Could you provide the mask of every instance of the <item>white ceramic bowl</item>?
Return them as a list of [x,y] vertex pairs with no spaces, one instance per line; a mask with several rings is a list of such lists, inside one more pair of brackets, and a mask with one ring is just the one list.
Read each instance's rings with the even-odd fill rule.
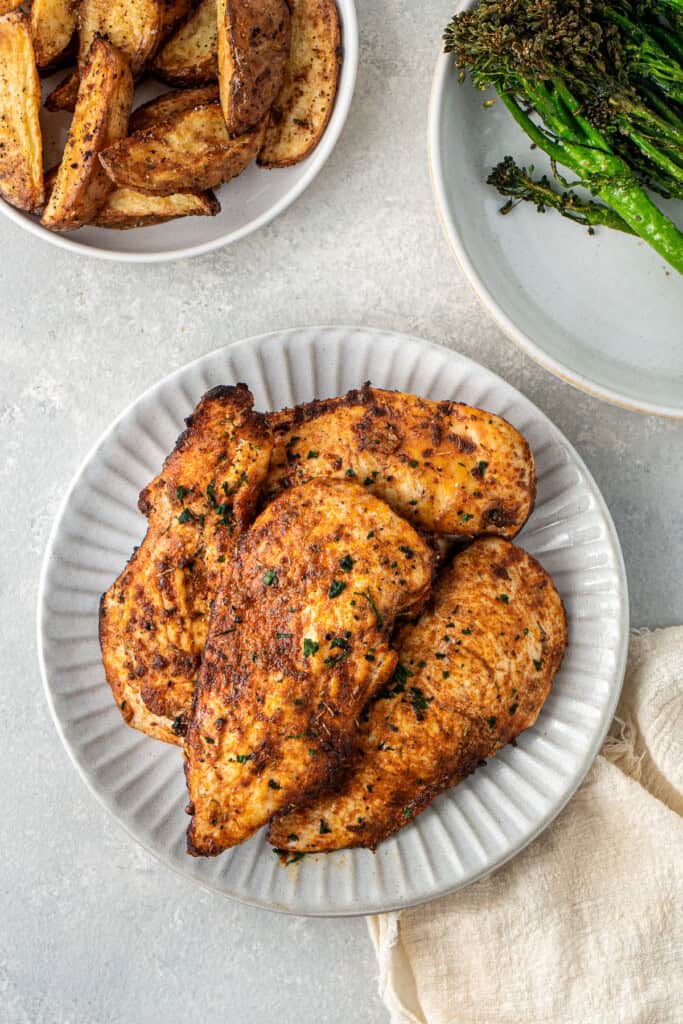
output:
[[[484,101],[490,97],[475,90],[469,81],[460,84],[452,55],[442,55],[436,66],[429,121],[429,144],[433,186],[444,229],[455,256],[475,291],[502,329],[538,362],[555,375],[596,396],[637,411],[683,418],[683,279],[642,241],[602,228],[592,237],[551,210],[542,216],[526,203],[504,217],[498,213],[505,200],[485,181],[490,170],[509,153],[520,163],[549,173],[549,163],[541,151],[530,151],[529,141],[500,102],[485,110]],[[683,203],[662,204],[683,225]]]
[[[252,164],[239,177],[215,190],[221,204],[221,212],[215,217],[187,217],[161,225],[124,231],[86,227],[70,233],[51,232],[42,227],[37,217],[17,210],[0,198],[0,211],[29,232],[62,248],[97,258],[128,262],[162,262],[204,254],[242,238],[270,222],[300,196],[322,168],[335,146],[345,123],[353,96],[358,64],[358,27],[354,0],[336,0],[342,25],[343,59],[334,109],[323,138],[309,157],[293,167],[268,170]],[[40,114],[47,168],[59,161],[71,115],[51,114],[43,109]],[[169,89],[160,83],[148,82],[136,91],[135,106]],[[63,71],[44,80],[44,96],[65,77]]]
[[[623,563],[612,521],[597,488],[577,453],[540,411],[499,377],[455,352],[413,338],[375,330],[339,327],[299,329],[256,338],[215,351],[169,376],[140,397],[112,425],[83,464],[64,501],[48,543],[39,595],[38,644],[47,696],[59,733],[80,774],[99,800],[137,840],[172,869],[221,894],[269,909],[309,915],[340,915],[379,912],[422,902],[463,886],[484,875],[518,852],[551,821],[576,789],[598,751],[613,715],[622,681],[628,638],[628,599]],[[364,849],[309,857],[283,868],[261,834],[213,860],[185,854],[186,791],[179,748],[154,741],[124,725],[104,677],[98,643],[98,598],[118,574],[146,528],[136,505],[138,491],[155,475],[189,412],[204,391],[215,384],[248,381],[259,409],[273,409],[343,392],[369,378],[378,386],[401,389],[437,399],[463,400],[503,415],[525,434],[537,458],[538,488],[536,507],[517,543],[535,555],[552,575],[567,609],[570,647],[537,723],[457,788],[439,797],[432,806],[373,853]]]

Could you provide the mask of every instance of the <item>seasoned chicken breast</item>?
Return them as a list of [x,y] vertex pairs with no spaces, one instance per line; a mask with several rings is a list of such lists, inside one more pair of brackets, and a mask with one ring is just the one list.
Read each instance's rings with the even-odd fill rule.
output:
[[140,495],[139,507],[149,520],[147,534],[118,579],[103,596],[100,609],[100,640],[106,676],[126,723],[158,739],[180,744],[192,699],[208,625],[208,608],[218,580],[231,560],[237,539],[251,521],[270,459],[271,437],[263,415],[252,411],[252,397],[245,384],[211,389],[200,401],[161,472]]
[[188,833],[188,852],[211,856],[248,838],[277,811],[293,807],[331,782],[347,757],[359,716],[369,697],[392,676],[397,658],[388,640],[396,616],[417,610],[430,592],[433,556],[415,529],[360,485],[344,481],[314,480],[283,493],[268,506],[237,544],[232,569],[214,602],[185,753],[192,820]]
[[470,537],[488,533],[512,538],[519,532],[531,512],[535,497],[535,474],[533,457],[525,439],[501,417],[460,403],[431,401],[408,394],[374,389],[368,383],[359,391],[351,391],[344,397],[315,402],[268,416],[274,432],[275,447],[265,492],[271,497],[284,489],[316,477],[352,479],[388,503],[415,526],[430,533]]
[[293,851],[326,851],[355,846],[375,847],[426,808],[440,791],[457,783],[473,771],[481,759],[489,757],[536,721],[562,659],[567,641],[567,624],[562,602],[548,575],[534,558],[502,538],[477,539],[454,560],[438,579],[432,604],[416,623],[403,625],[394,639],[401,659],[390,685],[363,716],[352,766],[341,784],[306,805],[273,820],[268,839],[275,847]]

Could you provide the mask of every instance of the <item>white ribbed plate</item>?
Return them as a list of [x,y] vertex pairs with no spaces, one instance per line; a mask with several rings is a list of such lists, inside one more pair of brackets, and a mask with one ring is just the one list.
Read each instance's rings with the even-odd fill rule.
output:
[[[225,895],[266,908],[308,915],[341,915],[384,911],[422,902],[470,883],[518,852],[550,822],[574,792],[598,750],[613,715],[623,676],[628,632],[627,587],[619,543],[608,512],[592,478],[576,452],[540,411],[500,378],[459,354],[407,336],[359,328],[305,328],[250,339],[211,353],[162,380],[119,417],[89,455],[66,496],[47,548],[39,597],[38,626],[41,662],[48,699],[61,737],[76,766],[96,796],[141,844],[172,868]],[[145,521],[135,508],[139,490],[156,474],[201,393],[218,383],[248,382],[258,409],[268,410],[341,393],[369,378],[377,386],[401,389],[432,398],[462,400],[505,416],[528,437],[538,465],[537,505],[519,543],[539,558],[553,577],[567,608],[570,641],[564,664],[536,726],[460,786],[445,795],[374,854],[364,850],[307,857],[295,865],[283,868],[261,835],[215,859],[194,859],[185,855],[186,794],[179,749],[153,741],[124,725],[114,704],[100,664],[97,630],[98,601],[144,534]]]

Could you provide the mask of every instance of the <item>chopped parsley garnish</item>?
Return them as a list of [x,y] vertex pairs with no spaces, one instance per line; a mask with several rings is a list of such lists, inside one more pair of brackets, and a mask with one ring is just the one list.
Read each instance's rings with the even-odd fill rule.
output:
[[220,563],[225,563],[226,559],[225,555],[222,555],[217,558],[217,562]]
[[206,743],[210,744],[214,744],[215,742],[214,738],[205,735],[204,738]]
[[319,456],[319,452],[316,450],[309,450],[307,454],[307,459],[317,459]]
[[273,569],[269,569],[263,574],[262,581],[265,586],[272,586],[278,582],[278,575]]
[[528,635],[529,631],[528,627],[525,627],[523,631],[523,633],[526,637]]
[[446,658],[446,654],[441,652],[436,652],[435,655],[436,659],[440,660],[444,660]]
[[346,583],[342,581],[337,580],[333,580],[329,588],[328,595],[330,598],[334,598],[344,591],[346,587]]
[[487,722],[489,729],[493,729],[495,726],[497,722],[497,716],[493,715],[495,716],[490,716],[487,720]]
[[365,660],[371,662],[375,660],[375,655],[370,653],[366,653],[364,656]]
[[186,508],[185,507],[178,517],[178,523],[182,524],[186,523],[194,518],[193,514],[190,509]]
[[413,672],[410,670],[400,662],[398,662],[392,678],[392,682],[393,692],[404,692],[408,678],[413,676]]
[[543,668],[543,664],[544,664],[542,659],[540,660],[533,659],[534,668],[538,671],[539,671]]
[[474,518],[474,515],[466,512],[460,513],[460,519],[462,523],[466,523]]
[[407,818],[411,818],[412,816],[412,811],[410,807],[404,807],[403,810],[403,816]]
[[354,561],[351,556],[347,554],[340,560],[339,564],[341,569],[345,572],[350,572],[354,565]]
[[370,539],[374,537],[375,536],[375,532],[374,530],[370,530],[367,535],[367,539]]
[[346,471],[346,476],[350,478],[352,478],[356,476],[357,475],[354,469],[349,467]]
[[498,595],[498,599],[505,604],[509,604],[509,595],[505,594],[506,593],[502,593]]
[[411,559],[414,558],[414,553],[413,549],[405,545],[403,545],[398,548],[405,554],[407,558]]
[[268,783],[269,788],[273,789],[274,790],[280,790],[281,786],[276,780],[271,778]]
[[207,485],[206,492],[207,499],[210,505],[214,508],[218,505],[215,494],[215,486],[211,483]]
[[319,643],[309,638],[304,638],[303,645],[303,653],[305,658],[310,656],[316,654],[319,649]]
[[305,852],[293,852],[291,856],[288,856],[289,851],[277,848],[273,848],[273,852],[279,857],[284,860],[284,865],[289,865],[298,862],[305,856]]
[[419,464],[418,460],[414,459],[410,459],[408,465],[412,468],[416,468]]
[[333,831],[322,817],[319,824],[319,833],[322,835],[329,834]]
[[485,474],[486,470],[488,466],[488,461],[479,461],[478,466],[478,472],[479,476],[483,478]]
[[514,715],[518,708],[518,703],[513,703],[509,708],[509,713],[510,715]]
[[297,834],[292,833],[288,835],[288,841],[294,842],[298,841],[299,837]]
[[384,624],[382,615],[381,615],[369,590],[365,591],[359,592],[353,592],[358,596],[365,598],[368,602],[375,616],[377,627],[382,630]]
[[293,634],[292,633],[284,632],[276,632],[276,638],[280,639],[284,639],[291,638]]
[[236,760],[238,763],[243,764],[252,759],[254,755],[250,754],[237,755]]
[[179,485],[176,489],[176,496],[179,501],[183,501],[186,494],[188,490],[183,486]]
[[464,628],[466,629],[462,629],[461,632],[464,635],[471,635],[471,631],[472,632],[470,628]]
[[332,655],[329,656],[324,659],[324,664],[329,665],[334,665],[345,660],[350,654],[351,647],[347,640],[343,638],[336,637],[332,639],[330,646],[334,648],[341,648],[342,653],[336,656]]
[[419,719],[424,711],[428,709],[429,705],[434,698],[432,697],[426,697],[421,689],[412,686],[409,691],[411,698],[411,704]]

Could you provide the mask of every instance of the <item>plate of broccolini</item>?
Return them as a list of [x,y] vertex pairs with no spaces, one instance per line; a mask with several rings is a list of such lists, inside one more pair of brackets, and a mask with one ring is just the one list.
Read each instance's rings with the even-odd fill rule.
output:
[[448,240],[476,292],[503,329],[533,357],[553,373],[596,396],[638,411],[683,418],[683,0],[483,0],[462,4],[444,31],[444,52],[437,66],[430,113],[430,150],[434,190]]

